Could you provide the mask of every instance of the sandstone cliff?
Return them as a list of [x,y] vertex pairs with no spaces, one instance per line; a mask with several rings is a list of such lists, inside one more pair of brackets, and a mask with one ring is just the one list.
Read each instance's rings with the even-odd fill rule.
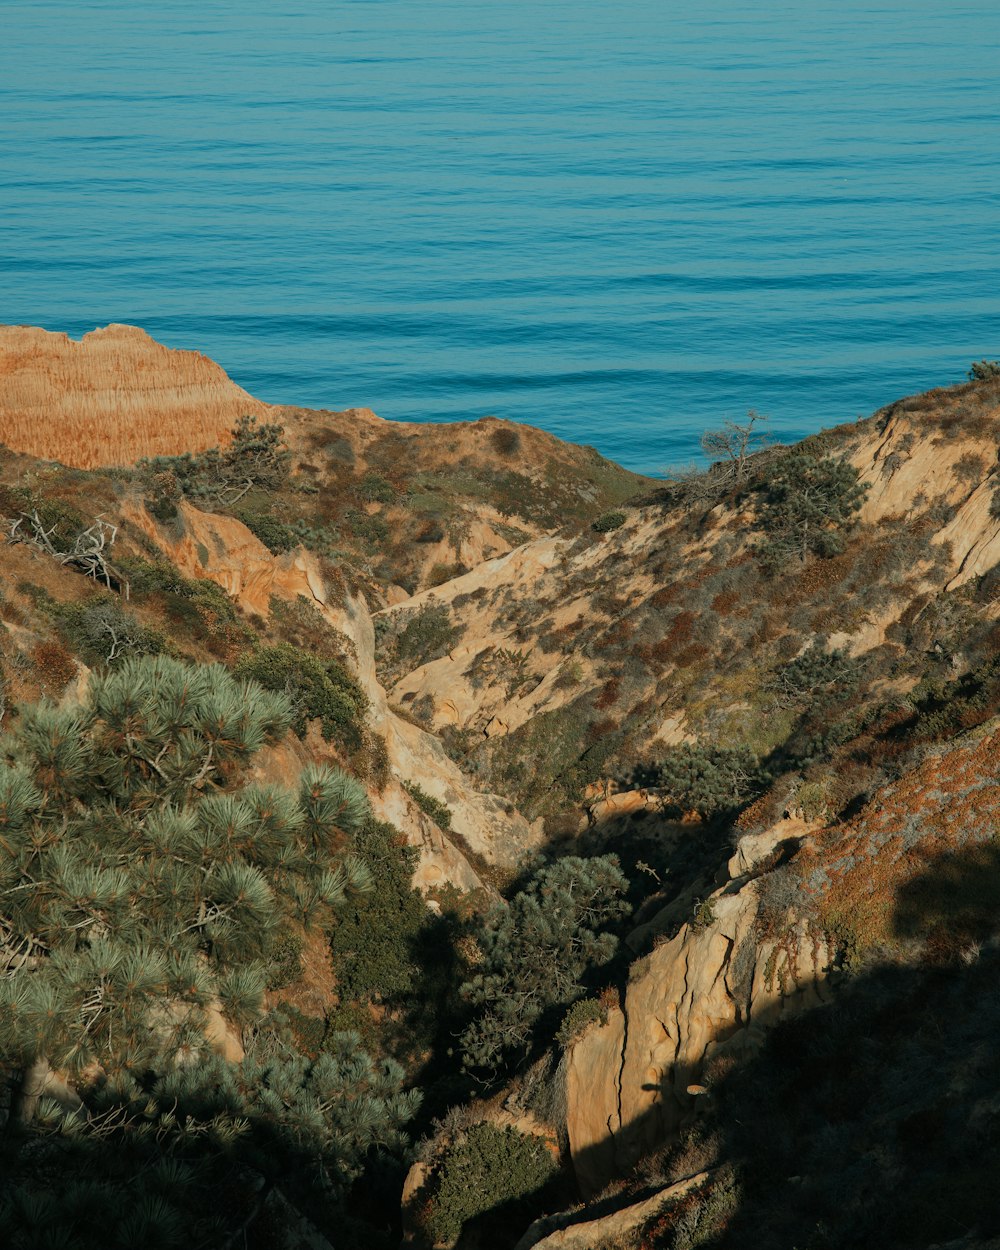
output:
[[110,325],[88,333],[78,340],[32,327],[0,325],[0,441],[16,451],[85,468],[133,463],[140,457],[199,450],[225,443],[236,418],[243,414],[263,415],[268,408],[232,382],[218,365],[195,351],[171,351],[134,326]]

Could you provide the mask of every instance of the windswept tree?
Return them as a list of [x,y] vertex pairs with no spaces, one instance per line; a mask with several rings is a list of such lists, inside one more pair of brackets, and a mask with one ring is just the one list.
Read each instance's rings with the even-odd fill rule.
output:
[[751,456],[763,445],[762,431],[758,427],[769,418],[751,409],[745,422],[726,421],[720,428],[707,431],[702,435],[701,446],[703,453],[712,461],[713,483],[739,487],[745,483],[749,476]]
[[280,424],[261,422],[254,416],[243,415],[232,429],[230,445],[224,449],[213,447],[201,453],[170,457],[157,457],[140,463],[149,480],[151,512],[161,520],[169,520],[176,512],[176,504],[182,494],[208,500],[223,507],[231,507],[255,488],[269,492],[279,489],[288,478],[291,466],[291,454],[284,442],[284,429]]

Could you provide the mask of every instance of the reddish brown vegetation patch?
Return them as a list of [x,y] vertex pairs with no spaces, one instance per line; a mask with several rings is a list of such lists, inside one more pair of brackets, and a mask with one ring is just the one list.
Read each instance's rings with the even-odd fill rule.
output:
[[595,709],[601,710],[605,710],[611,707],[617,702],[620,691],[620,680],[616,677],[611,677],[604,685],[599,695],[594,704]]

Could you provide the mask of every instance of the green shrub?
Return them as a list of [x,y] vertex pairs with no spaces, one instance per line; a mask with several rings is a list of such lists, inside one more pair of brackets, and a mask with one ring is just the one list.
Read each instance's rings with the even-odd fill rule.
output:
[[165,524],[174,520],[178,514],[178,503],[184,493],[176,475],[168,470],[150,474],[149,492],[144,501],[147,512],[157,520]]
[[338,989],[343,1001],[366,1004],[399,999],[409,993],[419,972],[414,960],[414,948],[431,915],[421,895],[411,885],[418,857],[417,849],[407,846],[398,830],[389,824],[370,818],[354,836],[353,845],[378,878],[379,891],[351,900],[339,914],[330,942],[338,979]]
[[596,519],[592,524],[591,528],[598,533],[606,533],[622,526],[625,522],[627,518],[625,513],[619,510],[613,510],[605,513]]
[[507,1222],[511,1220],[510,1204],[517,1204],[541,1190],[555,1175],[558,1167],[543,1142],[508,1127],[502,1129],[488,1123],[481,1123],[463,1132],[443,1155],[427,1188],[428,1211],[424,1223],[425,1230],[436,1243],[453,1245],[469,1221],[488,1213]]
[[282,988],[292,984],[300,978],[302,970],[301,961],[304,945],[302,935],[289,928],[285,928],[275,938],[270,948],[267,988],[271,990]]
[[824,779],[802,783],[795,792],[794,801],[795,805],[802,813],[805,820],[810,821],[818,819],[827,815],[830,803],[829,785]]
[[216,619],[229,623],[238,622],[239,615],[234,602],[218,584],[207,579],[191,579],[184,577],[174,565],[167,561],[152,561],[135,557],[121,559],[119,566],[129,583],[131,595],[138,598],[162,595],[169,601],[171,597],[186,600],[211,613]]
[[503,427],[494,430],[491,434],[490,439],[491,446],[496,453],[502,456],[511,456],[517,453],[521,445],[521,438],[518,430],[507,427]]
[[150,601],[159,608],[166,620],[170,641],[179,642],[185,638],[200,644],[213,655],[226,661],[254,646],[256,635],[240,617],[235,604],[221,587],[207,579],[187,579],[174,566],[166,561],[150,561],[139,558],[126,558],[119,563],[122,577],[129,583],[132,601]]
[[430,817],[443,831],[451,829],[452,814],[447,805],[426,792],[418,783],[404,781],[403,786],[424,813]]
[[416,667],[446,654],[460,635],[460,629],[452,624],[448,609],[444,604],[428,603],[408,618],[396,641],[397,654]]
[[698,900],[693,910],[692,925],[695,929],[703,929],[712,925],[716,920],[715,900],[710,898],[703,900]]
[[968,372],[968,378],[973,381],[986,380],[992,380],[1000,378],[1000,361],[984,360],[973,362]]
[[299,538],[292,528],[275,518],[272,514],[246,509],[237,511],[233,514],[274,554],[281,554],[292,550],[299,545]]
[[491,740],[478,757],[486,759],[485,778],[493,791],[509,797],[529,819],[554,813],[580,798],[582,788],[605,773],[609,758],[622,742],[621,730],[612,730],[595,738],[591,730],[592,722],[582,699],[571,705],[539,713],[510,733]]
[[683,744],[672,748],[656,763],[638,768],[631,779],[639,785],[656,787],[666,808],[681,814],[692,810],[705,820],[737,810],[762,793],[766,786],[768,778],[756,756],[747,748],[719,748],[698,744]]
[[565,1048],[571,1045],[594,1023],[604,1024],[607,1020],[607,1010],[599,999],[583,998],[572,1004],[566,1013],[556,1035],[556,1041]]
[[374,471],[369,470],[362,478],[357,488],[358,495],[367,502],[390,503],[394,502],[398,496],[396,490],[386,478]]
[[90,667],[112,665],[127,657],[159,654],[167,649],[167,641],[163,635],[142,625],[132,613],[123,608],[117,598],[108,597],[52,606],[52,614],[68,646]]
[[320,719],[324,738],[354,750],[363,743],[363,723],[369,705],[364,692],[339,660],[317,657],[284,642],[275,646],[263,648],[241,660],[234,671],[237,675],[256,681],[266,689],[285,693],[291,701],[295,714],[294,727],[301,736],[309,719]]
[[357,510],[349,510],[345,519],[350,532],[364,543],[376,548],[383,546],[387,541],[390,533],[388,524],[381,516],[368,514]]
[[774,675],[769,685],[780,703],[787,706],[807,700],[815,704],[817,700],[844,699],[856,690],[860,680],[860,665],[842,649],[829,651],[813,642],[808,648]]

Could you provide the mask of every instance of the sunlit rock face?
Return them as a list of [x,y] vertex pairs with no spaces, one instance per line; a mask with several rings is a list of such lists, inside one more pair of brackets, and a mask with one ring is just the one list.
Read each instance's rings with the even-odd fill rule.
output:
[[170,350],[136,327],[114,324],[86,333],[80,341],[34,327],[0,326],[0,441],[14,450],[82,468],[132,463],[140,457],[195,452],[226,443],[235,420],[244,413],[261,416],[269,410],[232,381],[221,367],[198,352]]

